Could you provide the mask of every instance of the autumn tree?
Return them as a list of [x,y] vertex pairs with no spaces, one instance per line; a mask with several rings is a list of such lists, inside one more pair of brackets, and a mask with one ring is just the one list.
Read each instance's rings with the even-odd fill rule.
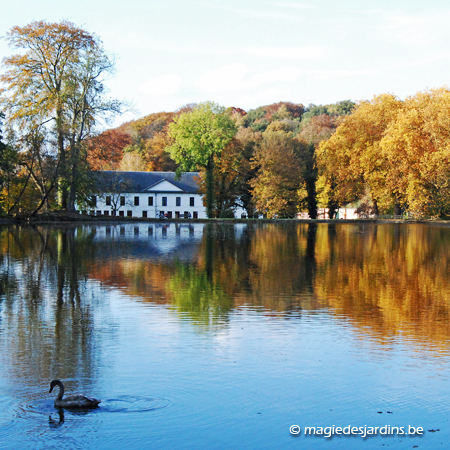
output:
[[[242,197],[246,193],[247,187],[247,176],[250,169],[250,160],[245,157],[245,151],[241,142],[235,136],[223,150],[220,155],[215,155],[214,160],[213,179],[214,177],[213,217],[234,217],[234,209],[238,206],[243,206]],[[206,183],[205,170],[203,168],[200,185],[200,192],[206,195]]]
[[[301,124],[301,129],[296,138],[303,144],[302,156],[303,176],[305,183],[305,187],[307,195],[307,200],[306,200],[309,217],[313,219],[317,219],[317,190],[316,186],[318,177],[318,170],[316,162],[316,149],[321,142],[331,137],[334,132],[335,132],[338,120],[335,116],[331,116],[326,113],[313,116],[307,121]],[[334,214],[333,208],[330,208]]]
[[93,137],[86,141],[87,153],[87,160],[91,169],[94,170],[116,170],[123,156],[123,149],[131,143],[131,138],[127,134],[111,129]]
[[58,172],[58,184],[59,206],[63,209],[74,209],[78,177],[83,149],[82,143],[91,133],[99,118],[107,119],[122,111],[120,102],[106,98],[103,80],[113,69],[113,63],[105,53],[100,40],[95,36],[67,21],[56,23],[50,23],[43,21],[35,21],[24,27],[15,26],[7,34],[6,38],[10,46],[23,52],[3,59],[3,65],[6,70],[0,79],[3,84],[1,101],[5,112],[8,125],[15,128],[17,132],[28,134],[34,130],[50,126],[55,135]]
[[11,196],[11,186],[15,181],[17,169],[17,152],[11,145],[7,145],[4,141],[2,133],[2,128],[4,115],[0,112],[0,212],[2,213],[9,212]]
[[398,203],[406,209],[420,216],[450,217],[450,89],[444,88],[428,90],[407,98],[402,109],[388,128],[381,141],[380,146],[384,157],[388,162],[388,168],[384,182],[387,190],[394,193]]
[[151,171],[176,171],[178,165],[170,156],[166,149],[170,146],[172,142],[166,130],[164,130],[153,134],[152,138],[146,141],[143,151],[143,157],[146,164],[146,170]]
[[351,114],[355,106],[355,103],[349,100],[343,100],[345,101],[340,101],[334,104],[322,105],[318,105],[310,104],[305,110],[304,114],[302,116],[301,120],[304,124],[308,122],[315,116],[325,114],[332,117],[335,116],[343,116]]
[[262,107],[265,111],[265,118],[271,122],[275,120],[292,119],[296,119],[300,120],[305,110],[304,105],[300,104],[295,104],[291,102],[279,102]]
[[255,178],[250,183],[253,189],[253,194],[257,209],[269,218],[276,217],[286,218],[295,217],[298,210],[299,200],[299,191],[301,184],[302,169],[296,143],[291,134],[282,132],[270,132],[264,134],[261,142],[257,148],[253,160],[253,165],[257,171]]
[[308,122],[304,123],[298,135],[300,139],[308,143],[312,143],[315,147],[322,141],[330,138],[334,133],[339,123],[339,119],[335,116],[331,116],[325,113],[319,115],[313,116]]
[[371,101],[362,102],[356,107],[351,115],[344,116],[335,133],[327,140],[321,142],[317,150],[317,157],[322,180],[327,193],[330,209],[335,208],[340,204],[354,201],[368,194],[373,202],[376,214],[380,205],[384,208],[388,207],[395,202],[395,193],[386,188],[385,180],[390,168],[390,164],[384,157],[380,147],[380,142],[390,125],[396,118],[404,103],[391,94],[384,94],[376,97]]
[[125,152],[122,159],[119,164],[119,170],[124,171],[145,171],[146,167],[145,163],[139,151],[131,151],[129,152]]
[[206,183],[206,206],[208,218],[213,216],[214,194],[214,157],[220,155],[236,133],[235,125],[229,114],[224,113],[226,109],[212,102],[200,103],[193,111],[180,114],[169,126],[169,135],[173,142],[168,148],[170,155],[179,166],[178,171],[194,171],[200,168],[205,169]]
[[26,135],[22,136],[18,144],[21,150],[18,156],[18,164],[24,168],[27,178],[23,188],[15,200],[15,204],[10,209],[11,213],[15,206],[21,202],[21,198],[26,192],[28,185],[28,181],[31,180],[39,193],[39,200],[37,204],[28,204],[28,210],[34,215],[45,205],[47,210],[49,209],[51,200],[53,200],[53,196],[54,188],[57,182],[58,172],[58,163],[52,146],[48,137],[49,132],[45,128],[39,129],[35,129]]
[[258,214],[253,196],[253,191],[251,186],[251,182],[257,173],[257,166],[252,163],[256,149],[261,141],[262,139],[262,133],[249,128],[240,128],[236,134],[236,138],[240,143],[242,147],[242,152],[240,156],[241,160],[240,165],[242,176],[241,192],[239,196],[239,202],[241,207],[247,211],[247,217],[252,218],[257,217]]

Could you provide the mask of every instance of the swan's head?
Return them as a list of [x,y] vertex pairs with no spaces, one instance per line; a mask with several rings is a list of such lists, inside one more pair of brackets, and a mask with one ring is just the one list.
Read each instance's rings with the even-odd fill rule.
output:
[[61,383],[59,380],[54,380],[52,381],[51,381],[49,393],[51,393],[54,387],[62,384]]

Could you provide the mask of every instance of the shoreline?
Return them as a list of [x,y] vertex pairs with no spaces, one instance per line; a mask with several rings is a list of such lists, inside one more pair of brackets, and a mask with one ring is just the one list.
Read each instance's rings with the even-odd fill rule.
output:
[[177,219],[173,218],[169,219],[149,218],[98,216],[82,215],[77,213],[57,212],[42,214],[32,217],[6,217],[0,218],[0,225],[19,225],[83,223],[97,224],[106,223],[193,223],[276,223],[321,224],[410,224],[421,224],[450,226],[450,220],[426,219],[377,219],[373,218],[363,219],[284,219],[228,218],[198,219]]

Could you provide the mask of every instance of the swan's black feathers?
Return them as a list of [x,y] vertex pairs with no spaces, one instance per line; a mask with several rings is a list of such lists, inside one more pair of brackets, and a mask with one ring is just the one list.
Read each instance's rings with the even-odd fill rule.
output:
[[54,402],[54,406],[61,408],[75,409],[76,408],[96,408],[101,401],[97,399],[93,398],[86,397],[81,395],[73,395],[67,396],[63,399],[64,391],[64,387],[63,383],[59,380],[53,380],[51,383],[49,392],[51,392],[55,386],[59,386],[60,390],[57,397]]

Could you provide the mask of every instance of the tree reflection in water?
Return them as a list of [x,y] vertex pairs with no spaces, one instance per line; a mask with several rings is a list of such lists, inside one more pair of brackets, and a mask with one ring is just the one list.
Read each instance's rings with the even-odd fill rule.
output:
[[446,244],[450,238],[450,229],[424,225],[322,224],[271,223],[262,224],[251,222],[244,225],[222,224],[208,224],[204,226],[201,240],[182,262],[178,256],[152,257],[153,249],[143,258],[127,258],[123,251],[114,259],[114,263],[96,260],[91,274],[105,281],[112,280],[127,292],[141,296],[146,301],[173,305],[184,314],[190,314],[196,323],[208,324],[219,318],[224,321],[228,312],[243,306],[257,307],[266,314],[289,318],[291,314],[303,310],[315,313],[325,309],[349,320],[364,333],[370,333],[382,340],[389,340],[401,330],[422,342],[444,345],[450,336],[449,324],[450,300],[450,247]]
[[[2,292],[1,303],[5,320],[4,325],[9,327],[9,332],[4,334],[8,341],[2,341],[4,356],[16,359],[8,367],[12,376],[23,384],[44,385],[51,379],[58,378],[80,380],[90,378],[94,369],[93,365],[95,348],[93,310],[88,303],[92,296],[86,287],[89,259],[94,256],[93,245],[94,229],[86,233],[80,228],[44,227],[15,227],[3,228],[0,235],[1,249],[1,266],[0,280],[7,280],[1,286]],[[68,381],[70,387],[79,387],[73,384]]]
[[17,339],[3,344],[13,350],[7,353],[27,361],[28,373],[16,375],[25,378],[76,378],[80,373],[88,377],[94,368],[92,354],[96,351],[94,317],[98,302],[92,307],[94,292],[89,286],[89,280],[96,280],[107,286],[113,286],[145,302],[173,305],[174,310],[200,327],[216,324],[227,326],[231,312],[244,307],[252,307],[265,314],[287,319],[300,317],[300,311],[316,314],[325,311],[349,321],[363,333],[368,333],[386,343],[400,333],[406,333],[418,342],[444,348],[450,336],[450,228],[424,225],[325,224],[265,223],[250,222],[245,224],[164,225],[165,234],[159,224],[143,224],[73,227],[3,228],[1,232],[0,279],[0,307],[5,318],[3,326],[15,327]]

